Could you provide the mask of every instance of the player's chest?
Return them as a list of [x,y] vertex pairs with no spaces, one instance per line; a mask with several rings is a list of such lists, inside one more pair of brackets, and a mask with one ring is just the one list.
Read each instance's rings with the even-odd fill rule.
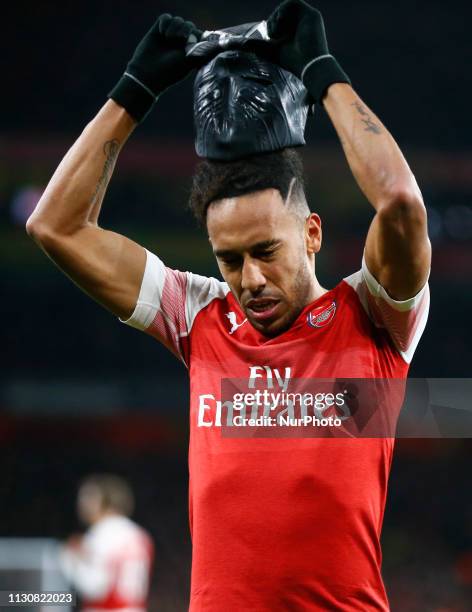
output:
[[304,312],[291,329],[280,336],[263,343],[261,338],[239,311],[223,312],[223,308],[210,319],[201,321],[193,333],[191,354],[191,376],[198,381],[200,377],[219,385],[221,378],[246,378],[264,376],[267,380],[267,385],[279,385],[284,378],[304,378],[346,376],[355,372],[360,376],[371,375],[362,369],[368,368],[378,348],[375,332],[367,321],[341,301],[332,299],[322,305]]

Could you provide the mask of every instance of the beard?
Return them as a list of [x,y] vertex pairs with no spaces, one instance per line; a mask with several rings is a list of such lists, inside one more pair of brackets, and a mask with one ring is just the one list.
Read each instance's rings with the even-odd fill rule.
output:
[[274,337],[283,333],[288,330],[298,317],[301,312],[312,300],[313,282],[314,272],[307,262],[305,257],[301,255],[296,273],[294,277],[292,286],[289,292],[290,298],[287,311],[281,318],[274,327],[261,333],[269,337]]

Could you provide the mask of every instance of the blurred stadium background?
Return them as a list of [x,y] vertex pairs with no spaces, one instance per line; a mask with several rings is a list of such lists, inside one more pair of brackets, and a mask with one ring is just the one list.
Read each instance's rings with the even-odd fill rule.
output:
[[[157,551],[150,610],[185,611],[189,586],[190,546],[187,522],[187,382],[185,369],[153,339],[128,328],[80,292],[25,235],[24,223],[66,150],[106,100],[106,94],[119,77],[137,43],[161,11],[181,15],[208,29],[265,18],[277,3],[264,0],[230,4],[209,0],[199,3],[182,0],[129,2],[121,0],[38,3],[19,0],[5,4],[2,20],[2,81],[0,147],[0,267],[3,287],[0,308],[2,344],[0,402],[0,537],[64,538],[79,527],[74,511],[77,480],[93,471],[112,471],[128,478],[138,498],[135,518],[153,534]],[[316,4],[324,14],[330,47],[352,79],[356,89],[393,133],[416,175],[428,209],[433,252],[431,317],[409,373],[416,377],[469,377],[471,372],[472,158],[470,123],[470,39],[467,26],[472,17],[472,6],[453,2],[323,1]],[[472,597],[472,505],[470,479],[471,440],[398,440],[383,531],[384,573],[393,611],[468,611]],[[194,163],[191,78],[166,93],[126,146],[120,158],[103,207],[102,225],[123,233],[159,254],[169,266],[209,275],[218,274],[203,231],[197,228],[185,207]],[[309,200],[324,222],[324,244],[317,268],[322,284],[332,286],[360,265],[363,243],[372,211],[352,179],[331,125],[323,111],[318,109],[307,130],[308,145],[304,150]]]

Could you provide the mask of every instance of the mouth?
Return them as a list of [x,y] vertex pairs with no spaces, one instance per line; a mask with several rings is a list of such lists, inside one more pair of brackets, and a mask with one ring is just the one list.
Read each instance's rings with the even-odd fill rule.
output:
[[280,305],[280,301],[273,298],[260,298],[249,300],[246,306],[246,311],[249,317],[256,321],[265,322],[276,317]]

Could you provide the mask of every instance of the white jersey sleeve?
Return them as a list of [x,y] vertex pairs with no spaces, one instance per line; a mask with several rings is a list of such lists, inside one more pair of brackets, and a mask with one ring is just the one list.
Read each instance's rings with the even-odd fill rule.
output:
[[160,258],[146,249],[146,263],[139,295],[135,309],[130,318],[126,320],[120,319],[121,322],[146,332],[158,340],[163,344],[187,365],[189,361],[189,344],[188,339],[194,321],[199,311],[203,309],[215,298],[224,298],[230,290],[227,284],[215,278],[197,275],[190,272],[184,272],[167,267]]
[[378,282],[369,270],[363,256],[361,270],[344,279],[356,292],[365,310],[374,324],[387,330],[395,346],[406,363],[410,363],[425,328],[429,312],[430,294],[428,280],[416,295],[411,298],[402,301],[394,300]]
[[59,554],[59,563],[63,573],[68,580],[76,589],[83,599],[89,602],[83,606],[84,610],[107,610],[124,609],[123,603],[127,603],[126,609],[144,612],[143,603],[147,597],[150,573],[153,556],[153,546],[150,535],[128,518],[118,515],[103,518],[86,532],[80,545],[74,549],[63,547]]
[[91,598],[97,598],[104,597],[110,589],[113,581],[113,575],[109,570],[107,557],[103,555],[98,555],[94,552],[90,555],[90,550],[86,550],[86,555],[80,554],[70,549],[64,547],[60,550],[59,557],[59,562],[63,573],[67,579],[77,590],[82,597]]

